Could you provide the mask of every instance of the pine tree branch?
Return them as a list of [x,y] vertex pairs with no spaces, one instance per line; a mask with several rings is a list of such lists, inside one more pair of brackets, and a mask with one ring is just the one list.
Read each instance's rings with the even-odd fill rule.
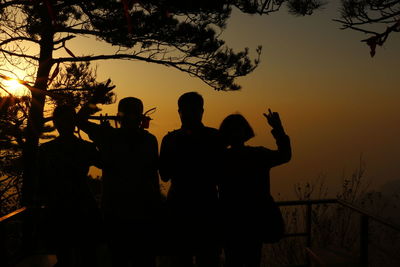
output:
[[10,1],[6,2],[2,1],[3,3],[0,4],[0,10],[3,9],[7,8],[11,6],[24,5],[33,5],[34,3],[34,1],[30,0],[12,0],[14,1]]
[[333,21],[338,22],[344,25],[339,29],[345,30],[346,29],[350,29],[362,32],[366,34],[375,34],[373,35],[379,34],[379,33],[372,31],[366,30],[352,25],[355,25],[348,22],[341,20],[337,19],[333,19]]
[[17,57],[31,59],[37,61],[39,60],[39,57],[31,56],[32,55],[21,54],[9,51],[2,49],[0,49],[0,53],[1,52],[8,55],[12,56],[16,56]]
[[80,62],[87,62],[99,60],[120,59],[138,60],[153,63],[169,66],[175,67],[177,65],[185,65],[196,66],[196,64],[185,61],[183,61],[169,62],[169,61],[153,59],[149,57],[143,57],[132,54],[110,54],[108,55],[103,55],[72,57],[62,57],[53,59],[54,64],[55,63]]
[[75,34],[86,35],[101,36],[103,32],[99,31],[83,29],[68,28],[64,27],[58,27],[54,30],[56,30],[56,32],[71,33]]
[[65,37],[58,40],[54,41],[54,45],[56,45],[62,43],[63,43],[72,39],[76,37],[76,36],[73,35],[69,35]]
[[7,39],[1,42],[0,41],[0,46],[2,46],[12,42],[19,41],[27,41],[32,42],[38,44],[39,44],[39,41],[32,38],[31,38],[20,36],[21,37],[16,37]]

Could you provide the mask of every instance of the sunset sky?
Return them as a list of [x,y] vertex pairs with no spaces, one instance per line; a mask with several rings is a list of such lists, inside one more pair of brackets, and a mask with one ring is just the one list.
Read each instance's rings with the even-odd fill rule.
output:
[[[118,99],[128,96],[142,98],[146,109],[157,107],[149,131],[155,135],[161,144],[162,137],[169,131],[180,127],[177,105],[177,98],[185,92],[196,91],[203,95],[205,102],[204,124],[216,128],[228,114],[239,112],[248,119],[257,134],[248,144],[275,148],[275,144],[262,113],[269,108],[280,113],[285,128],[292,141],[293,157],[291,162],[272,170],[271,180],[273,196],[280,193],[280,199],[293,199],[293,188],[296,183],[310,181],[324,173],[333,194],[340,184],[343,173],[350,175],[353,170],[358,167],[361,155],[366,165],[366,177],[371,183],[371,188],[378,189],[387,182],[400,179],[400,108],[399,104],[400,96],[399,80],[400,68],[400,34],[394,33],[383,47],[378,47],[376,57],[370,58],[368,47],[359,41],[367,37],[361,33],[339,29],[341,24],[331,21],[339,16],[336,4],[330,4],[310,17],[293,17],[284,10],[267,16],[251,16],[234,11],[222,36],[227,45],[238,51],[248,47],[253,53],[258,45],[263,46],[260,65],[252,74],[237,80],[243,90],[235,92],[217,92],[198,79],[171,68],[137,61],[96,61],[99,80],[112,79]],[[93,54],[116,50],[108,45],[85,37],[70,43],[66,46],[77,55],[85,53]],[[103,108],[103,113],[115,114],[118,107],[114,104]]]

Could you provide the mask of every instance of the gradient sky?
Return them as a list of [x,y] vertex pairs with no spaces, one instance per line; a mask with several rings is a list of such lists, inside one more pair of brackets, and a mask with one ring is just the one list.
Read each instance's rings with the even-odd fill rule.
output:
[[[252,74],[237,80],[244,87],[239,92],[217,92],[199,80],[171,68],[148,63],[127,61],[97,61],[99,81],[112,78],[118,99],[128,96],[134,96],[142,99],[146,108],[158,107],[149,130],[160,140],[169,131],[180,127],[176,103],[179,96],[186,91],[196,91],[203,95],[205,102],[204,124],[218,128],[221,121],[229,114],[239,112],[245,116],[254,128],[256,135],[248,144],[275,148],[275,144],[262,113],[269,108],[280,113],[286,130],[292,141],[293,157],[291,162],[272,170],[271,180],[273,195],[281,194],[280,198],[288,199],[293,197],[293,188],[296,183],[310,181],[322,174],[327,175],[327,182],[333,194],[341,183],[343,173],[350,175],[353,170],[358,167],[361,155],[366,165],[366,177],[371,183],[371,188],[378,188],[389,181],[400,179],[400,121],[399,110],[400,90],[399,85],[400,61],[400,34],[392,35],[383,48],[379,47],[374,58],[369,57],[369,47],[359,41],[366,37],[359,32],[339,30],[340,25],[331,20],[339,15],[336,6],[331,4],[311,17],[293,17],[283,10],[268,16],[252,16],[234,12],[223,35],[227,45],[237,50],[247,47],[253,52],[258,45],[264,46],[260,65]],[[67,45],[75,54],[109,51],[110,47],[106,44],[87,39],[81,39]],[[103,113],[116,114],[116,104],[104,107]]]

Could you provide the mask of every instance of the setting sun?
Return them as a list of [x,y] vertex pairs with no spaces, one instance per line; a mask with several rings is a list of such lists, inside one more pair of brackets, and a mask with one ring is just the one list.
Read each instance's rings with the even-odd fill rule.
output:
[[19,96],[26,95],[28,90],[27,88],[16,80],[15,79],[11,79],[9,80],[4,80],[3,83],[4,86],[7,91],[12,94],[16,96]]

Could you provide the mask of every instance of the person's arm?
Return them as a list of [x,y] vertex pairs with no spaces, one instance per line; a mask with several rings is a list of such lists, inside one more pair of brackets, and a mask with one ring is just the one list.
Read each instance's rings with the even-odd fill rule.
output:
[[89,160],[90,166],[94,166],[100,169],[104,168],[103,167],[101,159],[101,155],[99,151],[96,146],[92,143],[88,142],[88,147],[87,145]]
[[43,146],[39,146],[36,158],[35,170],[34,175],[34,190],[33,205],[39,207],[46,206],[48,205],[48,201],[49,183],[45,165],[47,161],[47,156],[44,150],[43,151]]
[[269,108],[267,113],[262,114],[266,117],[268,123],[272,128],[271,132],[276,141],[277,146],[277,150],[271,151],[271,163],[272,163],[271,167],[279,165],[290,161],[292,154],[291,145],[289,136],[285,132],[281,122],[279,114],[276,112],[272,112]]
[[93,114],[99,110],[96,105],[96,104],[89,102],[82,107],[77,114],[77,124],[78,128],[82,130],[90,136],[99,126],[98,124],[89,121],[89,117]]
[[162,181],[167,182],[171,180],[172,172],[173,159],[172,154],[173,154],[171,140],[171,136],[167,135],[163,138],[161,144],[159,160],[159,170],[160,176]]
[[97,106],[98,103],[104,103],[106,95],[116,86],[109,86],[110,79],[105,85],[96,89],[92,96],[89,100],[79,111],[77,115],[77,126],[89,135],[94,131],[100,127],[98,124],[89,121],[89,116],[101,110]]
[[160,188],[159,175],[159,162],[158,143],[157,139],[154,135],[150,135],[150,139],[149,148],[151,152],[151,164],[152,168],[154,168],[155,175],[154,176],[155,180],[153,181],[152,182],[153,187],[154,185],[153,191],[157,193],[160,197],[161,192]]

